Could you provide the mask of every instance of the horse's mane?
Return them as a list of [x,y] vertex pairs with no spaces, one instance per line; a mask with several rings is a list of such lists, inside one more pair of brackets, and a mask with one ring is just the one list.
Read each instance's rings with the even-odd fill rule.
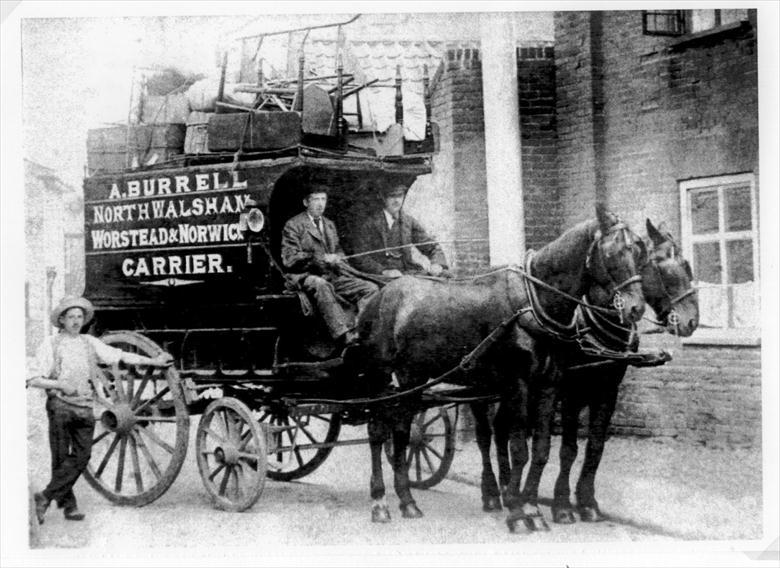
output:
[[[590,245],[599,227],[598,221],[594,219],[583,221],[565,231],[562,235],[553,241],[547,244],[537,251],[534,260],[536,265],[557,265],[561,259],[569,257],[573,249]],[[568,270],[572,267],[564,267],[564,270]]]

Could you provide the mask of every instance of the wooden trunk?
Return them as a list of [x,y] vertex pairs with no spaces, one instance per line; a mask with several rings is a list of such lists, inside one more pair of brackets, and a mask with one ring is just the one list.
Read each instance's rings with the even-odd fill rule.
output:
[[208,131],[208,150],[213,151],[235,151],[241,149],[245,151],[267,150],[280,149],[298,144],[301,140],[301,122],[300,115],[296,112],[272,112],[258,111],[251,113],[215,114],[209,118]]

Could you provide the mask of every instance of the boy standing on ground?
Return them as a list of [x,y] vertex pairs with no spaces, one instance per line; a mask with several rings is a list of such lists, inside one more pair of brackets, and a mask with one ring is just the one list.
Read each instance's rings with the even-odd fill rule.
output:
[[52,501],[56,501],[67,520],[83,520],[85,516],[78,508],[72,488],[89,463],[95,420],[92,408],[93,403],[91,381],[96,377],[98,361],[111,366],[120,362],[165,367],[172,363],[172,355],[163,352],[153,358],[125,352],[104,343],[95,337],[81,333],[81,328],[90,322],[94,314],[94,309],[88,300],[78,297],[65,297],[51,313],[52,325],[60,328],[60,333],[44,340],[37,351],[36,362],[27,379],[27,387],[46,389],[48,397],[46,405],[49,424],[49,436],[52,464],[52,479],[44,490],[34,495],[36,514],[39,523],[43,523],[45,513]]

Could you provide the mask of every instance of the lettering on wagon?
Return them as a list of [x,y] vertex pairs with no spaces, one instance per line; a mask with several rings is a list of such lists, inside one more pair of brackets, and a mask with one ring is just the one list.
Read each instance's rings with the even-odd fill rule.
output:
[[232,242],[242,241],[243,237],[240,231],[238,223],[223,223],[219,224],[201,225],[181,224],[171,228],[163,227],[120,230],[113,230],[95,229],[91,231],[92,251],[173,245],[189,245]]
[[121,264],[122,273],[127,277],[169,276],[210,274],[232,272],[232,267],[223,265],[223,256],[218,253],[207,253],[203,254],[172,255],[131,258],[125,258]]
[[249,198],[248,194],[217,197],[198,197],[186,199],[170,200],[154,200],[140,203],[118,204],[100,204],[92,206],[92,224],[108,224],[149,220],[186,218],[197,216],[229,214],[241,214]]
[[192,175],[180,175],[151,178],[124,180],[120,188],[120,183],[114,182],[111,187],[109,194],[109,199],[118,200],[129,198],[162,196],[202,191],[232,189],[247,189],[247,180],[243,176],[243,172],[239,171],[225,172],[227,171],[217,172],[200,173]]

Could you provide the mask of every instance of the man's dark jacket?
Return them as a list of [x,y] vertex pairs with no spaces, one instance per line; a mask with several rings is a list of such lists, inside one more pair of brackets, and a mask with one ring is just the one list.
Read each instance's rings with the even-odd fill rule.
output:
[[[411,247],[405,247],[399,250],[376,253],[353,258],[349,261],[358,269],[367,273],[381,274],[383,270],[396,268],[406,272],[418,271],[422,268],[413,261]],[[401,232],[400,236],[401,244],[406,245],[414,243],[417,249],[433,263],[441,265],[444,269],[448,268],[446,258],[440,247],[424,229],[418,221],[402,211],[396,223],[400,223]],[[387,220],[382,209],[367,218],[361,225],[356,232],[353,240],[355,253],[388,248],[388,231]],[[403,266],[399,268],[398,254]]]

